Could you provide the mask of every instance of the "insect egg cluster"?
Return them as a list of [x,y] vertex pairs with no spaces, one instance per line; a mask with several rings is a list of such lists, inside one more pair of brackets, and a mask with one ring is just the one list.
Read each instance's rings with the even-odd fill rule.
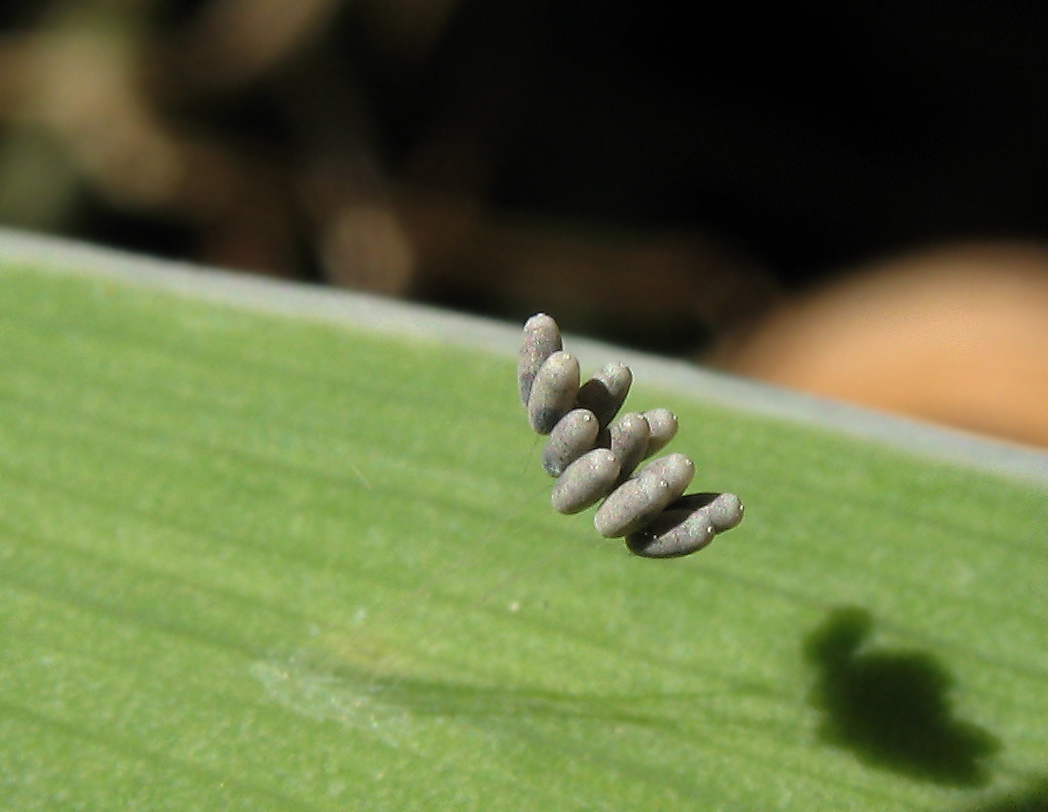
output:
[[601,502],[593,520],[598,533],[607,538],[625,537],[627,547],[638,556],[664,558],[684,556],[705,548],[717,533],[731,529],[741,522],[744,508],[738,496],[730,493],[685,493],[695,474],[694,462],[682,453],[670,453],[638,469],[642,462],[663,449],[676,436],[677,417],[665,408],[619,414],[633,381],[631,369],[623,363],[608,364],[580,385],[580,365],[574,356],[564,351],[559,327],[549,315],[539,313],[525,322],[518,366],[519,390],[532,429],[548,438],[542,458],[545,471],[557,479],[550,496],[554,510],[572,515]]

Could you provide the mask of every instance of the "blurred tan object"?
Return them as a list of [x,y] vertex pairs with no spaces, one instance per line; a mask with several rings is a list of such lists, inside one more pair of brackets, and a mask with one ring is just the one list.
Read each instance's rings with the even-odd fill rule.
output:
[[281,67],[320,37],[342,6],[342,0],[213,0],[203,6],[195,23],[179,45],[179,79],[198,89],[228,90],[252,81]]
[[776,384],[1022,442],[1048,446],[1048,249],[1035,245],[979,243],[928,251],[869,266],[823,289],[791,301],[722,347],[709,361],[716,366]]
[[511,211],[484,208],[479,199],[401,189],[396,196],[397,212],[413,240],[417,258],[411,292],[418,299],[480,303],[487,312],[516,315],[549,309],[575,330],[614,336],[616,340],[647,345],[670,343],[682,355],[703,343],[702,331],[718,334],[766,309],[779,293],[772,277],[738,251],[708,233],[664,229],[610,229]]
[[319,236],[319,244],[321,260],[330,280],[345,287],[393,296],[409,295],[415,271],[415,258],[410,237],[404,230],[394,211],[388,207],[376,202],[372,204],[345,205],[329,218]]
[[0,38],[0,206],[0,221],[36,230],[61,231],[63,225],[75,221],[83,195],[89,193],[120,210],[179,224],[194,232],[199,261],[284,275],[295,260],[294,234],[282,170],[270,167],[265,155],[241,154],[238,148],[206,134],[193,132],[164,110],[151,82],[154,44],[148,15],[157,0],[115,3],[110,0],[54,0],[34,30]]

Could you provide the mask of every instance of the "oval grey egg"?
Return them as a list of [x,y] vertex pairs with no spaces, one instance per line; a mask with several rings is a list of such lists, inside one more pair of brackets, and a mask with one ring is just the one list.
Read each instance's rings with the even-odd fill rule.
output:
[[[675,483],[681,481],[689,483],[694,476],[695,470],[694,462],[686,455],[680,452],[676,452],[650,462],[637,472],[635,478],[646,477],[669,479]],[[683,490],[674,499],[680,498]]]
[[719,533],[732,529],[739,525],[744,518],[745,506],[738,495],[731,493],[722,493],[710,507],[711,520]]
[[718,533],[733,529],[742,521],[744,514],[744,506],[739,496],[732,493],[697,493],[684,495],[669,507],[673,509],[686,509],[690,511],[702,510],[709,519]]
[[696,512],[680,509],[667,509],[657,517],[649,526],[626,537],[626,545],[631,552],[639,556],[653,558],[669,558],[685,556],[700,550],[709,544],[716,535],[716,530],[706,516],[702,515],[701,510]]
[[619,411],[628,395],[633,379],[632,370],[622,362],[608,363],[581,386],[577,398],[577,405],[590,410],[596,415],[601,428],[606,427]]
[[549,436],[543,455],[543,466],[547,473],[558,478],[571,463],[593,448],[597,438],[599,426],[595,415],[587,409],[577,408],[569,412],[556,424]]
[[591,506],[611,491],[619,474],[619,460],[609,449],[594,449],[571,463],[560,477],[552,490],[551,499],[552,506],[559,512],[567,514],[577,513]]
[[523,328],[522,344],[518,358],[518,384],[522,403],[527,407],[534,379],[541,367],[552,354],[562,349],[562,337],[558,326],[554,319],[546,314],[540,313],[533,316],[526,321]]
[[597,511],[594,518],[595,527],[602,536],[612,538],[629,535],[642,529],[669,505],[680,497],[690,483],[695,473],[694,463],[686,455],[675,453],[651,463],[612,492]]
[[556,425],[573,407],[579,386],[579,365],[577,359],[569,353],[558,351],[550,355],[540,368],[533,381],[527,406],[530,424],[534,431],[541,434],[550,434]]
[[639,556],[654,558],[669,558],[685,556],[705,548],[718,533],[736,527],[742,519],[743,507],[740,498],[734,494],[701,493],[688,495],[678,500],[656,518],[649,526],[627,536],[626,544],[630,551]]
[[642,414],[631,412],[621,416],[608,427],[608,447],[619,457],[621,468],[618,481],[623,481],[630,476],[636,467],[642,460],[649,441],[650,430],[646,419]]
[[678,428],[678,419],[673,412],[665,408],[656,408],[642,413],[649,425],[650,434],[647,447],[643,456],[645,458],[652,456],[664,448],[676,435]]

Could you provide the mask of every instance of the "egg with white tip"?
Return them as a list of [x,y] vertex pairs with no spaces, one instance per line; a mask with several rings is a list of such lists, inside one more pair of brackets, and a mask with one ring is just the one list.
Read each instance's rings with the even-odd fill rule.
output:
[[633,381],[632,372],[628,366],[620,361],[606,365],[580,387],[577,397],[577,405],[590,410],[596,415],[601,428],[605,428],[618,413],[626,399]]
[[566,514],[575,514],[591,506],[609,493],[614,486],[620,470],[618,458],[609,450],[599,448],[588,452],[568,466],[552,490],[551,503],[556,511]]
[[692,480],[696,469],[692,460],[683,454],[676,453],[654,461],[610,493],[595,515],[594,526],[603,537],[612,538],[625,536],[638,531],[648,524],[670,504],[682,495]]
[[638,556],[652,558],[673,558],[686,556],[702,550],[711,543],[718,533],[731,529],[741,522],[744,510],[742,503],[737,495],[729,493],[701,493],[687,495],[670,506],[658,516],[646,527],[626,537],[626,544],[629,550]]
[[550,434],[558,422],[573,408],[579,385],[580,370],[578,360],[572,355],[561,350],[551,354],[541,366],[532,383],[528,403],[528,413],[530,424],[535,432],[545,435]]
[[535,377],[546,360],[555,352],[562,350],[562,339],[559,327],[553,318],[543,313],[539,313],[528,319],[524,326],[522,342],[518,357],[518,385],[522,403],[527,406]]
[[549,436],[543,454],[543,467],[548,474],[555,477],[561,476],[566,468],[585,453],[593,449],[598,438],[599,426],[596,416],[589,409],[577,408],[569,412],[557,422]]

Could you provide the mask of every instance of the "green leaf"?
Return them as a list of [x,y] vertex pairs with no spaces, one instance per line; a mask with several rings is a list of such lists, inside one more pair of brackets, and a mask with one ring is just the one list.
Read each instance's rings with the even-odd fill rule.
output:
[[629,408],[671,407],[682,421],[674,446],[698,462],[697,489],[738,491],[748,506],[744,524],[690,559],[640,560],[594,533],[590,515],[560,517],[548,507],[549,484],[519,404],[512,359],[487,352],[212,303],[111,279],[61,275],[13,265],[0,272],[0,801],[8,809],[568,810],[597,809],[805,810],[1044,809],[1048,768],[1048,500],[1043,486],[924,459],[871,442],[652,389],[640,375]]

